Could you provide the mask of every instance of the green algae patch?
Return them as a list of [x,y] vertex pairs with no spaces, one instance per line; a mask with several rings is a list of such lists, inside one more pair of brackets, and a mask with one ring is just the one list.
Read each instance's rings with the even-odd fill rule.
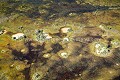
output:
[[91,52],[92,53],[97,56],[102,57],[107,57],[112,56],[112,48],[108,48],[108,45],[106,41],[102,40],[98,41],[93,42],[90,46]]

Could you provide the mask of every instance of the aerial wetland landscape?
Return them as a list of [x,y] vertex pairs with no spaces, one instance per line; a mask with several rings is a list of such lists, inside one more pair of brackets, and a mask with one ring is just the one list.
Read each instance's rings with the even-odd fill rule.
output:
[[0,80],[120,80],[120,0],[0,0]]

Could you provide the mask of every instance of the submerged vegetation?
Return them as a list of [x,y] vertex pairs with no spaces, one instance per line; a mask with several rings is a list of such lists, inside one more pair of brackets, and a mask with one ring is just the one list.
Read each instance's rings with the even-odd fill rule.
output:
[[0,80],[119,80],[120,74],[120,15],[120,1],[118,0],[61,0],[1,0],[0,3]]

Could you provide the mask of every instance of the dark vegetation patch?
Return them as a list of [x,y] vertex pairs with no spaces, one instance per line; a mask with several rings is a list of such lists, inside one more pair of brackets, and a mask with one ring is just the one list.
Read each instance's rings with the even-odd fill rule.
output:
[[14,55],[14,59],[17,60],[23,61],[27,58],[24,57],[27,55],[25,55],[20,52],[16,50],[12,50],[12,54]]
[[120,75],[116,77],[111,80],[120,80]]
[[[76,78],[77,77],[75,76],[80,74],[88,68],[88,63],[87,65],[86,60],[83,61],[79,61],[74,64],[69,63],[71,62],[66,61],[63,62],[63,60],[59,60],[61,61],[58,61],[51,67],[50,68],[48,71],[48,73],[44,78],[44,80],[48,79],[48,78],[52,80],[54,79],[57,80],[61,80],[70,79],[71,80]],[[64,63],[65,62],[65,63],[70,64],[65,66]]]
[[[65,79],[70,79],[70,80],[75,79],[77,74],[78,75],[82,73],[84,71],[88,68],[88,64],[85,64],[84,62],[78,62],[78,63],[71,65],[68,67],[69,69],[67,69],[64,72],[60,73],[57,75],[57,80],[65,80]],[[70,69],[70,70],[69,70]]]
[[[4,6],[2,12],[6,14],[7,15],[11,14],[12,13],[22,14],[25,15],[30,18],[34,18],[43,17],[43,19],[48,20],[53,18],[66,17],[70,14],[68,13],[80,13],[93,12],[97,10],[107,10],[110,8],[107,6],[96,6],[89,4],[85,3],[87,4],[83,5],[77,4],[75,0],[53,0],[53,3],[52,1],[36,0],[27,0],[21,1],[17,0],[19,1],[15,0],[9,0],[5,2],[10,4],[6,6],[8,7]],[[34,7],[29,10],[27,11],[24,11],[26,10],[22,11],[15,9],[23,4],[23,3],[26,4],[34,5],[32,6]],[[42,6],[48,4],[49,2],[50,6],[49,4],[50,7],[49,8],[45,7],[39,9],[39,6]],[[45,10],[49,13],[42,14],[39,12],[41,10]],[[84,1],[82,0],[79,2],[84,3]],[[114,15],[112,16],[116,16],[118,15]],[[29,6],[26,7],[29,8]],[[87,20],[82,20],[85,21]],[[46,16],[43,16],[44,15]]]
[[104,59],[102,60],[100,61],[102,61],[104,66],[107,67],[111,67],[115,64],[114,63],[112,60]]
[[56,53],[60,51],[61,50],[63,50],[62,44],[61,46],[59,43],[55,43],[57,44],[54,44],[50,47],[52,47],[52,51],[50,51],[50,52]]
[[30,66],[29,68],[25,68],[22,72],[25,76],[25,80],[30,80]]
[[[29,51],[27,54],[23,54],[23,53],[13,49],[9,46],[9,49],[12,50],[12,54],[14,55],[14,59],[17,60],[23,61],[26,60],[28,61],[27,64],[30,65],[33,63],[41,62],[44,63],[46,62],[46,59],[41,56],[43,55],[42,52],[44,49],[44,45],[40,46],[42,45],[36,45],[38,46],[34,47],[31,45],[32,41],[28,41],[30,42],[26,42],[25,45],[28,47]],[[21,71],[25,76],[25,80],[30,80],[30,70],[31,66],[26,68],[22,71]]]
[[98,76],[99,74],[99,70],[103,67],[102,64],[98,63],[94,65],[91,66],[93,67],[89,67],[88,72],[88,73],[87,77],[92,78],[94,78]]
[[114,12],[111,16],[113,17],[120,18],[120,13],[118,13]]

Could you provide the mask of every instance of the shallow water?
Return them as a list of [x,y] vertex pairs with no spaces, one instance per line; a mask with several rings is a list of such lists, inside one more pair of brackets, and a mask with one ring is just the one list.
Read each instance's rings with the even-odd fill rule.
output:
[[0,3],[0,80],[119,80],[120,76],[120,15],[120,1],[118,0],[61,0],[1,0]]

